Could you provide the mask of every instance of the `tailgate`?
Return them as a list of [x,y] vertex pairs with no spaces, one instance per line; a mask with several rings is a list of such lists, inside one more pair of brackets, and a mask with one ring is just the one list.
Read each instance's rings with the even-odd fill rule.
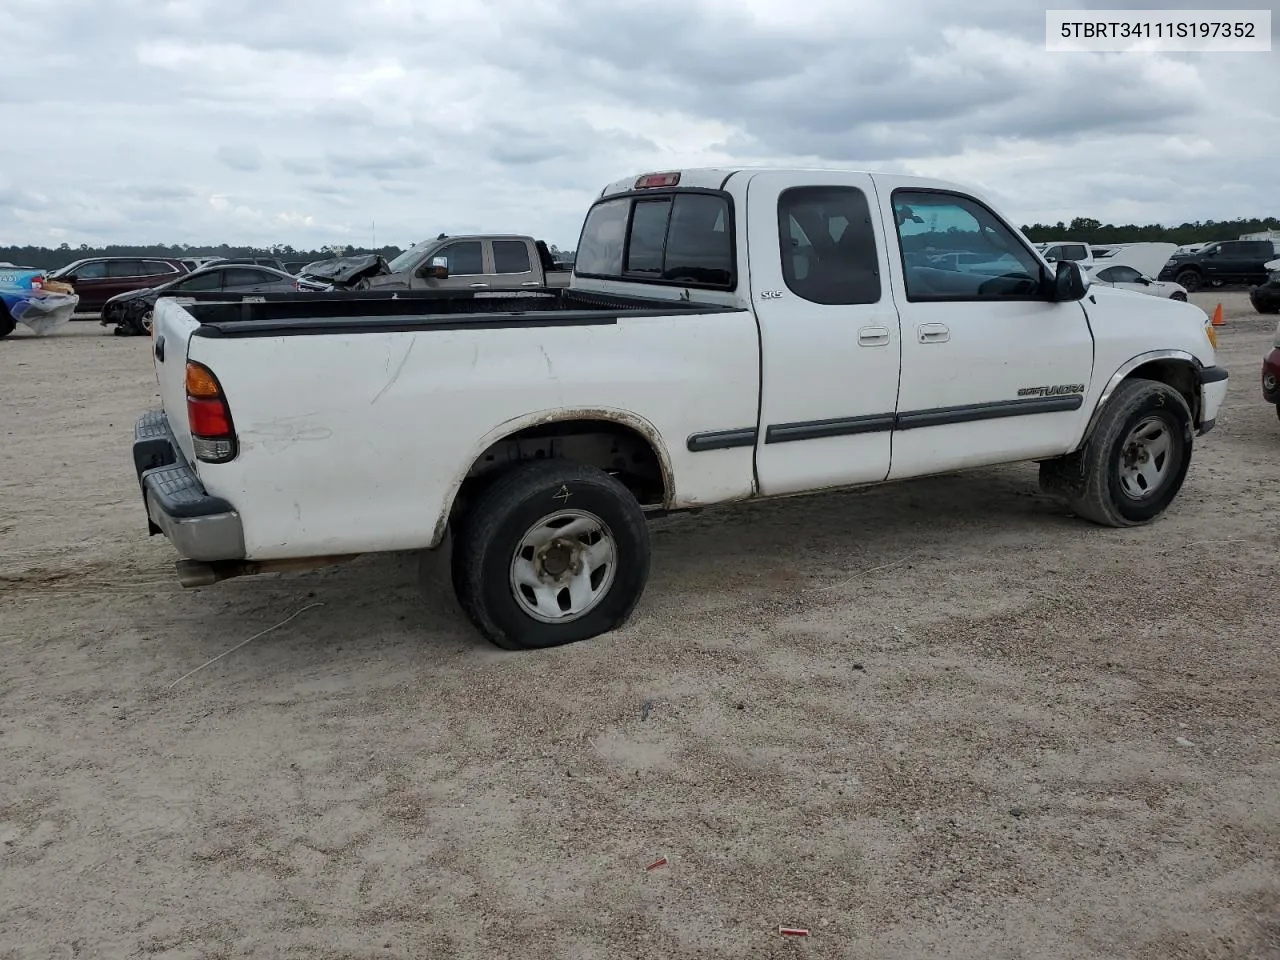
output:
[[195,462],[186,407],[186,362],[189,339],[199,324],[186,310],[181,302],[168,298],[161,298],[156,305],[153,316],[154,348],[154,362],[163,406],[172,432],[185,458],[190,462]]

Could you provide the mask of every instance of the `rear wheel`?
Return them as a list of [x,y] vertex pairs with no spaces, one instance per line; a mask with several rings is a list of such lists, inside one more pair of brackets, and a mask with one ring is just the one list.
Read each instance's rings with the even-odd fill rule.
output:
[[12,318],[7,308],[0,302],[0,338],[6,337],[16,329],[16,323]]
[[543,461],[517,466],[482,492],[461,519],[452,557],[452,578],[457,599],[473,625],[493,643],[507,649],[545,648],[584,640],[620,627],[629,618],[647,583],[650,561],[649,533],[644,515],[633,494],[622,483],[598,468],[562,461]]
[[1192,449],[1192,416],[1184,396],[1162,382],[1140,379],[1122,381],[1108,402],[1083,447],[1077,453],[1040,464],[1040,484],[1045,491],[1064,500],[1077,515],[1097,523],[1117,527],[1139,525],[1161,516],[1180,491],[1190,464]]

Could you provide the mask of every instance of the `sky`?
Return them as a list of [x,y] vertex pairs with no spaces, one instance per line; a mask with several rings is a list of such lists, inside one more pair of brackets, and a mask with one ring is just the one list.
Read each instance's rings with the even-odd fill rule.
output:
[[[520,231],[572,250],[589,203],[607,182],[642,172],[708,165],[837,167],[911,173],[970,183],[982,190],[1017,224],[1093,217],[1105,222],[1169,222],[1280,215],[1280,53],[1046,53],[1044,8],[1021,0],[903,0],[890,4],[852,4],[845,0],[473,0],[456,5],[406,0],[0,0],[0,244],[174,243],[407,245],[443,233]],[[1206,7],[1206,3],[1103,1],[1094,8]]]

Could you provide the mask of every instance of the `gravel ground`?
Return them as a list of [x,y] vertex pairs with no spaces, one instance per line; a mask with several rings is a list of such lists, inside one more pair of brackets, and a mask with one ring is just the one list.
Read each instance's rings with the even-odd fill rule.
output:
[[[1216,431],[1199,441],[1186,490],[1164,520],[1122,532],[1079,523],[1039,494],[1029,465],[665,519],[655,526],[654,580],[628,629],[571,648],[512,656],[490,648],[466,627],[445,588],[439,557],[428,562],[435,587],[422,599],[411,556],[370,557],[325,572],[235,580],[203,591],[178,588],[163,538],[148,539],[127,450],[134,416],[158,402],[145,340],[113,337],[96,324],[75,324],[49,339],[17,334],[0,344],[0,764],[0,958],[664,957],[1273,958],[1280,956],[1280,667],[1277,663],[1280,421],[1259,399],[1258,364],[1275,326],[1234,293],[1195,298],[1228,308],[1221,355],[1234,379]],[[302,609],[297,618],[171,688],[189,670]],[[784,940],[779,925],[809,928],[808,940]]]

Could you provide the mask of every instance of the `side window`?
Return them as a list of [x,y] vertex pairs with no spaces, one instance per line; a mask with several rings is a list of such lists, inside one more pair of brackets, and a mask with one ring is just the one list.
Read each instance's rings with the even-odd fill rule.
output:
[[174,289],[183,292],[204,292],[220,290],[222,286],[223,270],[216,270],[194,276],[179,283]]
[[866,195],[858,188],[838,186],[813,186],[787,189],[781,194],[778,206],[778,224],[784,282],[794,294],[812,302],[831,305],[871,304],[880,301],[881,290],[876,243]]
[[1142,274],[1137,270],[1128,266],[1121,265],[1112,268],[1114,275],[1113,282],[1128,283],[1134,283],[1142,279]]
[[1043,254],[1046,260],[1052,260],[1054,261],[1063,259],[1063,251],[1061,246],[1052,246],[1045,250]]
[[435,256],[441,256],[447,258],[449,276],[463,276],[483,274],[484,270],[483,265],[482,243],[478,241],[461,241],[446,246],[433,255],[427,262],[428,266]]
[[622,274],[622,261],[627,222],[630,210],[630,199],[619,198],[594,205],[587,215],[579,242],[575,264],[575,272],[581,275],[618,276]]
[[1120,282],[1119,277],[1119,272],[1121,268],[1117,267],[1111,267],[1097,272],[1095,275],[1098,280],[1109,283]]
[[502,274],[513,274],[530,272],[532,268],[527,245],[524,241],[512,240],[494,240],[492,244],[495,268],[495,273]]
[[146,276],[166,276],[177,272],[171,264],[161,261],[145,261],[143,264]]
[[1063,246],[1062,259],[1074,261],[1081,261],[1088,258],[1088,251],[1084,245],[1076,244],[1071,244]]
[[950,193],[900,190],[893,193],[893,206],[899,239],[907,297],[909,301],[1039,299],[1043,277],[1041,263],[993,213],[972,198]]
[[100,279],[107,277],[107,265],[105,261],[91,261],[77,267],[74,272],[77,280]]
[[107,262],[107,275],[111,278],[135,278],[147,275],[142,262],[135,260],[115,260]]
[[224,271],[225,277],[223,287],[228,289],[254,286],[270,282],[277,278],[265,272],[248,267],[240,267],[238,268],[229,268]]

